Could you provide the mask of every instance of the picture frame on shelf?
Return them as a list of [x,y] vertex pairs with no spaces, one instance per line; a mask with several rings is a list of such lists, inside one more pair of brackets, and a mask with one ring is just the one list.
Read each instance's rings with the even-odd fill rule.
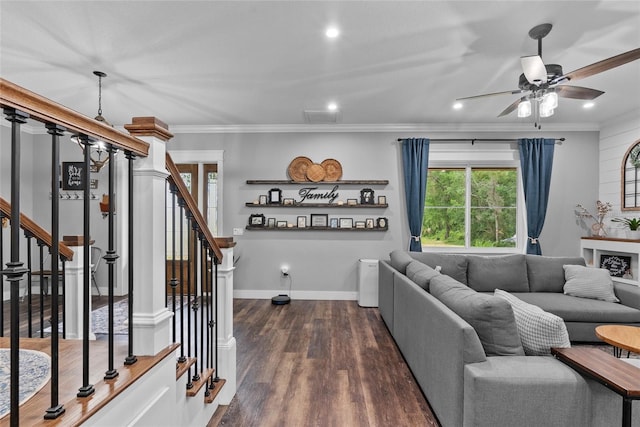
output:
[[357,199],[347,199],[347,205],[350,206],[357,205],[358,203]]
[[287,228],[287,221],[282,220],[278,220],[276,226],[278,228]]
[[267,203],[267,195],[260,195],[259,198],[259,204],[262,205],[266,205]]
[[267,223],[267,227],[271,228],[275,228],[276,226],[276,219],[274,218],[268,218]]
[[631,274],[631,256],[626,256],[610,254],[601,254],[600,257],[600,268],[603,268],[609,270],[611,277],[621,277],[628,278]]
[[307,218],[306,216],[298,216],[297,219],[297,227],[300,228],[306,228],[306,224]]
[[282,192],[281,190],[277,188],[272,188],[274,189],[269,190],[268,196],[269,204],[281,204],[282,202]]
[[317,227],[328,227],[328,214],[310,214],[310,225],[312,228]]
[[331,218],[330,221],[330,228],[338,228],[339,223],[338,222],[338,218]]
[[358,229],[365,229],[366,227],[366,222],[364,221],[356,221],[355,224],[355,228]]
[[377,203],[380,205],[386,205],[387,201],[386,200],[386,196],[380,195],[379,197],[378,195]]
[[264,227],[266,223],[265,220],[265,216],[262,214],[251,214],[249,218],[249,225],[255,227]]
[[373,229],[375,226],[375,222],[373,218],[367,218],[365,222],[366,223],[365,227],[368,229]]
[[360,203],[363,204],[374,204],[374,190],[373,190],[369,188],[365,188],[360,191]]
[[348,229],[353,228],[353,218],[340,218],[339,223],[339,228],[344,229]]
[[295,200],[292,198],[284,198],[283,201],[283,205],[287,206],[291,206],[295,204]]
[[383,217],[379,217],[376,222],[378,228],[387,228],[388,224],[387,218]]

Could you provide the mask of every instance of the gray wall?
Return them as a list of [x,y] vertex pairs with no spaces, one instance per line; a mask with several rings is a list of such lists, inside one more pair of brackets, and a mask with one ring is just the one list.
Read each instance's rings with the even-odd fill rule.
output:
[[[235,236],[237,243],[235,251],[239,258],[234,280],[236,290],[266,297],[274,290],[283,290],[289,284],[280,278],[279,268],[283,264],[289,265],[293,282],[293,297],[318,297],[318,293],[352,293],[356,291],[356,266],[359,258],[387,258],[390,251],[407,246],[408,239],[400,164],[399,145],[395,142],[398,137],[425,136],[393,133],[328,133],[177,134],[169,144],[168,150],[224,150],[223,226],[222,235],[231,236],[234,228],[244,228],[251,213],[263,213],[267,216],[284,217],[290,211],[244,207],[245,203],[257,199],[259,194],[265,194],[268,187],[246,185],[246,179],[287,179],[286,169],[290,161],[297,156],[304,155],[319,163],[329,157],[339,160],[343,168],[343,179],[387,179],[390,185],[374,188],[377,194],[386,194],[389,208],[383,211],[371,210],[371,214],[355,210],[317,210],[297,209],[290,214],[290,221],[295,222],[295,214],[327,213],[331,216],[375,217],[384,216],[389,217],[389,231],[384,233],[309,232],[281,232],[247,231],[241,236]],[[544,255],[578,255],[581,232],[573,216],[576,203],[593,204],[598,196],[598,132],[538,132],[532,136],[568,138],[563,144],[556,147],[552,180],[552,190],[545,227],[541,237]],[[434,138],[475,137],[492,137],[476,132],[472,134],[456,133],[432,133],[427,136]],[[341,186],[339,198],[346,199],[351,192],[358,193],[360,188]],[[522,133],[500,133],[492,136],[502,138],[522,137]],[[285,197],[293,197],[297,187],[283,186]],[[492,150],[491,145],[476,144],[474,150]],[[456,148],[454,143],[433,143],[432,148],[442,149],[444,144]]]

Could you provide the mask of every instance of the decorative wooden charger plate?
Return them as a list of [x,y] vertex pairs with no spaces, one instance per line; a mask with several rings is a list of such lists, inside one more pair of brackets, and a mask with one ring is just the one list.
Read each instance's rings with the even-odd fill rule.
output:
[[318,164],[313,164],[308,167],[306,171],[306,175],[309,180],[313,182],[317,182],[321,181],[325,178],[326,174],[326,172],[322,165]]
[[307,177],[306,173],[309,166],[313,164],[312,160],[304,156],[300,156],[293,159],[288,167],[288,174],[291,180],[299,182],[307,181]]
[[338,181],[342,176],[342,168],[340,162],[334,159],[326,159],[320,164],[324,169],[326,173],[324,180],[329,181]]

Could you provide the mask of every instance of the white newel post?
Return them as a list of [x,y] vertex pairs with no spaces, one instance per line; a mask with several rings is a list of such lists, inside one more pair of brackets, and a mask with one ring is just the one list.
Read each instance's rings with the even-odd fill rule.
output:
[[220,394],[220,404],[225,405],[229,405],[236,391],[236,341],[233,335],[233,273],[235,269],[233,259],[233,248],[236,243],[225,239],[216,239],[223,256],[222,262],[218,266],[217,281],[218,279],[218,300],[217,304],[218,316],[218,367],[219,371],[218,376],[226,380],[225,385]]
[[150,144],[148,157],[134,159],[134,227],[131,233],[134,239],[133,252],[134,280],[133,303],[133,352],[137,355],[154,355],[171,344],[171,320],[173,315],[165,306],[165,208],[167,171],[165,166],[166,142],[174,136],[168,131],[168,126],[154,117],[134,117],[131,124],[124,126],[131,134]]
[[[84,271],[84,255],[83,236],[64,236],[64,243],[74,250],[73,258],[65,263],[65,307],[66,339],[83,339],[83,328],[84,324],[83,313],[83,309],[84,291],[86,291]],[[92,340],[96,339],[95,335],[92,330],[92,325],[90,324],[89,338]],[[91,313],[91,298],[89,298],[89,313]],[[91,322],[91,317],[88,321]],[[75,240],[68,240],[71,238]]]

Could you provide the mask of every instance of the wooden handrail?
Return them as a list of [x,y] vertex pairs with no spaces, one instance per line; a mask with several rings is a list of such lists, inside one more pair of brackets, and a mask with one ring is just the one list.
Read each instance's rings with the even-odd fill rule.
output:
[[12,108],[29,114],[32,119],[46,123],[55,123],[74,133],[84,134],[92,138],[101,140],[118,148],[135,153],[136,155],[144,157],[148,156],[149,144],[133,136],[124,133],[110,126],[72,110],[4,79],[0,77],[0,106]]
[[[32,234],[37,239],[42,242],[51,249],[52,243],[52,236],[45,230],[28,217],[21,213],[20,216],[20,223],[22,228]],[[74,251],[62,242],[58,242],[59,254],[67,260],[69,261],[73,259]],[[11,220],[11,204],[4,199],[0,197],[0,210]]]
[[208,227],[204,218],[199,210],[196,202],[188,190],[181,177],[178,169],[168,152],[166,154],[166,167],[170,175],[169,175],[168,180],[176,187],[181,198],[185,201],[188,210],[192,213],[193,217],[208,243],[214,252],[219,263],[222,260],[223,256],[219,246],[212,235]]

